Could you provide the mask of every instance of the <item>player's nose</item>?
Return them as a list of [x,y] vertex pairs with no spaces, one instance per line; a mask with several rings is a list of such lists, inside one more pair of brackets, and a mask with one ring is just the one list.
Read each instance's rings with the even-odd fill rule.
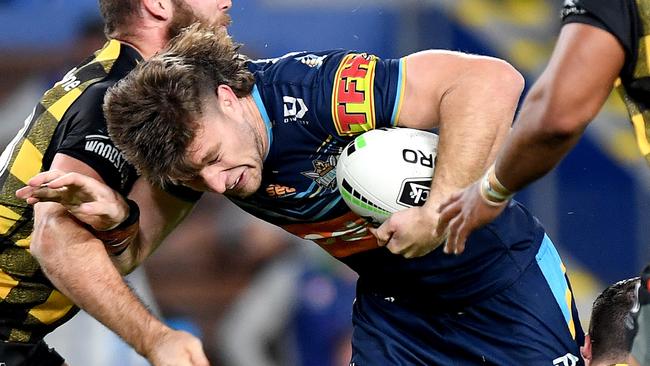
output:
[[232,8],[232,1],[230,0],[222,0],[219,5],[219,8],[224,11],[226,11]]

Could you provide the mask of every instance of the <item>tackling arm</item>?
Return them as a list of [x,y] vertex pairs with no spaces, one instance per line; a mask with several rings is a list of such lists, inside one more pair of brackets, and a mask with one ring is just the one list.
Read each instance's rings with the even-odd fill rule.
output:
[[577,142],[588,124],[596,115],[606,100],[624,63],[625,55],[623,48],[613,35],[597,27],[576,23],[571,23],[563,27],[549,64],[526,98],[513,130],[498,155],[494,166],[484,178],[463,191],[455,194],[440,207],[439,231],[448,228],[449,232],[446,248],[456,253],[463,252],[466,239],[472,231],[494,220],[503,210],[510,195],[549,172]]
[[[184,332],[174,331],[155,318],[146,308],[124,282],[111,259],[115,261],[123,272],[131,270],[152,252],[162,239],[189,211],[189,206],[184,209],[178,204],[169,206],[180,211],[161,213],[151,211],[164,208],[164,202],[142,204],[148,199],[155,199],[161,192],[148,191],[140,182],[134,189],[134,198],[141,200],[141,208],[148,210],[141,215],[139,235],[121,256],[110,258],[107,254],[104,244],[74,218],[68,209],[58,203],[42,201],[35,203],[35,221],[30,248],[31,252],[38,260],[44,272],[56,287],[76,304],[126,340],[139,353],[145,356],[155,365],[208,365],[199,340]],[[96,172],[78,160],[58,154],[51,168],[70,170],[100,179]],[[97,205],[100,213],[104,210],[111,211],[113,217],[124,217],[125,213],[119,214],[121,203]]]
[[625,58],[623,47],[613,35],[599,28],[589,25],[577,23],[571,23],[563,27],[549,64],[531,90],[523,105],[511,135],[500,152],[496,161],[495,172],[500,182],[512,192],[517,191],[549,172],[577,142],[588,124],[596,115],[606,100],[623,65]]

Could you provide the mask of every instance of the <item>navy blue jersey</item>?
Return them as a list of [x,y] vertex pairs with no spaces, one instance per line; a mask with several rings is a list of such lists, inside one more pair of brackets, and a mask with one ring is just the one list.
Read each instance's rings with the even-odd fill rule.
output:
[[297,235],[314,241],[358,272],[366,288],[373,288],[437,303],[447,304],[469,302],[497,292],[513,283],[530,264],[538,251],[544,232],[536,219],[517,203],[512,203],[496,221],[471,235],[465,252],[459,256],[446,255],[439,249],[422,258],[406,259],[377,246],[376,240],[367,229],[368,223],[349,210],[336,188],[335,169],[337,158],[347,143],[360,133],[375,128],[393,126],[398,122],[406,71],[404,59],[382,60],[370,55],[337,51],[310,53],[295,53],[276,59],[252,62],[249,67],[257,79],[253,95],[270,132],[270,150],[264,162],[261,188],[247,199],[231,198],[234,202],[253,215],[280,226]]

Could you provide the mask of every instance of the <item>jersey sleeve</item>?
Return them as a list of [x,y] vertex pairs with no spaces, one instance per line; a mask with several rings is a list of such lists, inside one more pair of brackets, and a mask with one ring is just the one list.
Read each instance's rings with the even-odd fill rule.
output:
[[137,178],[137,174],[135,168],[125,160],[124,156],[111,140],[108,135],[106,124],[101,107],[103,100],[102,90],[87,90],[65,113],[58,128],[58,140],[53,154],[59,153],[67,155],[81,161],[94,169],[104,181],[108,185],[122,194],[126,195]]
[[397,122],[404,92],[405,74],[404,59],[381,59],[375,56],[364,53],[347,53],[338,59],[331,60],[328,72],[328,82],[323,83],[324,87],[330,89],[324,91],[329,97],[331,123],[333,135],[344,136],[354,136],[375,128],[395,126]]
[[576,23],[581,23],[591,25],[602,29],[615,36],[624,48],[628,56],[635,54],[636,44],[636,39],[635,35],[638,21],[634,0],[565,0],[561,14],[563,24]]

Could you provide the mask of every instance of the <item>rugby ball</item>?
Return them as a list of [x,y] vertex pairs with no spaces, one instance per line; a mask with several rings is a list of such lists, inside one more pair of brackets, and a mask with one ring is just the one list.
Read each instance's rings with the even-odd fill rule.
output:
[[360,135],[347,145],[340,156],[336,168],[337,186],[343,199],[353,212],[375,224],[381,224],[394,212],[411,207],[423,205],[428,197],[435,165],[435,160],[437,153],[438,136],[431,132],[408,128],[383,128],[369,131]]

